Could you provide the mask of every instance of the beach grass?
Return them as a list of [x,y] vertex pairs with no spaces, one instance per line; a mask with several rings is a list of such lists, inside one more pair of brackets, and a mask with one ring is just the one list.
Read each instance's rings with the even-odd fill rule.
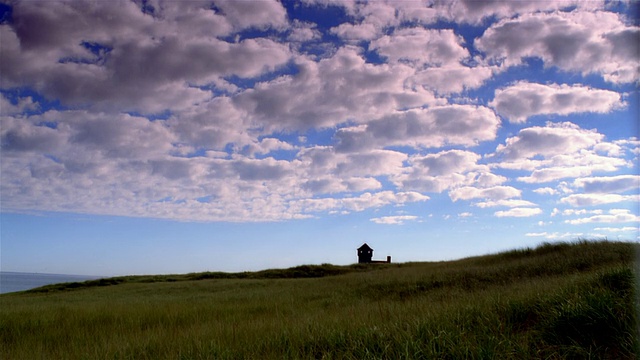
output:
[[541,246],[447,262],[336,266],[327,264],[249,273],[212,273],[127,277],[52,285],[30,291],[0,295],[0,359],[540,359],[590,358],[609,359],[635,359],[639,354],[635,259],[639,245],[623,242],[581,241],[573,243],[545,244]]

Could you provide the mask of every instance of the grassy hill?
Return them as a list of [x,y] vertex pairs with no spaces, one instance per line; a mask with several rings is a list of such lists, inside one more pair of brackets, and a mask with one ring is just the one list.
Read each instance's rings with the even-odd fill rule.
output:
[[552,244],[448,262],[337,266],[325,264],[249,273],[199,273],[180,275],[122,277],[77,283],[51,285],[26,292],[0,295],[0,359],[388,359],[476,359],[577,358],[634,359],[640,354],[637,321],[638,297],[635,291],[635,262],[638,244],[602,241]]

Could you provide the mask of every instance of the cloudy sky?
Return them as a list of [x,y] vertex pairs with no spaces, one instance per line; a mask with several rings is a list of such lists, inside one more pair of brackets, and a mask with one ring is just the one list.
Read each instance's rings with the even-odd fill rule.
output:
[[376,259],[391,255],[395,261],[445,260],[556,241],[570,241],[578,238],[639,239],[639,49],[638,4],[612,1],[371,1],[339,0],[145,1],[0,1],[0,140],[1,270],[102,275],[252,270],[315,263],[349,264],[356,261],[355,249],[365,241],[374,247]]

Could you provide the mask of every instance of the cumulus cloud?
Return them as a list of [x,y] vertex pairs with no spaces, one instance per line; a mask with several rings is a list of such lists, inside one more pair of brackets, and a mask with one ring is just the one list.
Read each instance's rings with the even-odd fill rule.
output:
[[388,150],[373,150],[362,153],[336,153],[332,147],[314,147],[301,150],[298,154],[298,159],[300,160],[299,175],[304,180],[303,185],[305,189],[314,193],[334,193],[350,191],[360,191],[381,188],[380,182],[371,177],[378,176],[391,176],[403,171],[403,163],[407,155],[400,152]]
[[548,187],[544,187],[542,188],[534,189],[533,192],[543,195],[554,195],[558,193],[559,192],[555,189]]
[[489,201],[474,203],[473,205],[481,208],[494,207],[510,207],[514,208],[519,207],[531,207],[536,206],[536,204],[526,200],[516,199],[505,199],[503,200],[493,201]]
[[597,153],[596,147],[605,143],[603,135],[595,130],[585,130],[570,122],[558,123],[549,122],[543,127],[539,126],[522,129],[517,136],[506,138],[506,143],[497,147],[495,155],[503,159],[504,161],[493,166],[509,169],[531,170],[531,175],[518,177],[519,181],[530,183],[541,183],[553,181],[565,178],[575,178],[587,176],[597,171],[611,172],[630,165],[630,161],[617,156],[601,155]]
[[12,115],[16,115],[28,111],[34,111],[39,109],[39,104],[33,100],[31,96],[25,97],[17,98],[13,101],[5,96],[4,94],[0,94],[0,116]]
[[576,11],[572,12],[561,12],[526,14],[512,19],[504,19],[494,24],[480,37],[475,42],[475,46],[486,53],[488,59],[510,66],[521,64],[524,59],[530,57],[539,57],[549,66],[554,66],[567,71],[575,71],[584,74],[595,73],[603,76],[605,80],[614,83],[626,83],[638,81],[638,66],[639,56],[637,40],[640,28],[626,25],[618,14],[602,11],[589,12],[585,11]]
[[[180,12],[168,2],[157,8],[160,13],[156,19],[146,14],[131,1],[115,7],[103,2],[78,1],[74,2],[54,2],[45,6],[31,2],[17,2],[13,8],[13,24],[0,26],[3,60],[0,64],[5,86],[33,86],[45,95],[72,106],[90,106],[103,111],[118,111],[127,110],[148,113],[158,113],[170,109],[184,108],[209,98],[210,93],[193,86],[213,83],[226,76],[254,77],[273,70],[289,61],[291,54],[288,47],[266,38],[245,39],[237,43],[231,43],[214,37],[228,33],[226,21],[237,22],[234,16],[241,7],[260,8],[259,15],[249,12],[241,16],[252,24],[264,25],[283,22],[270,9],[281,5],[276,2],[250,2],[244,5],[226,2],[220,4],[228,13],[223,19],[203,3],[191,3]],[[197,22],[183,21],[195,15]],[[267,16],[262,23],[256,16]],[[236,25],[242,27],[248,24],[240,22]]]
[[431,67],[417,72],[410,80],[415,86],[421,86],[440,94],[451,94],[477,88],[484,84],[484,82],[493,76],[495,71],[495,67],[489,66],[479,66],[471,67],[457,64],[438,67]]
[[396,216],[389,216],[374,218],[372,218],[369,220],[377,224],[398,225],[403,225],[405,222],[410,221],[415,221],[419,218],[417,216],[407,215],[400,215]]
[[521,196],[521,190],[515,188],[510,186],[497,186],[486,188],[479,188],[468,186],[452,189],[449,194],[453,201],[475,199],[479,198],[486,199],[490,201],[497,201]]
[[319,39],[323,36],[317,29],[317,24],[308,22],[305,22],[295,19],[291,25],[290,33],[287,38],[288,40],[297,45],[306,42]]
[[489,109],[485,107],[468,105],[446,105],[441,106],[397,112],[370,122],[363,126],[339,129],[335,137],[340,141],[336,148],[340,151],[356,151],[367,148],[397,145],[428,148],[442,146],[446,144],[469,145],[474,145],[481,141],[494,140],[500,122],[497,116]]
[[621,95],[613,91],[594,89],[580,85],[559,85],[555,84],[547,85],[532,83],[521,81],[509,87],[496,90],[494,99],[489,105],[496,109],[499,114],[507,118],[512,122],[521,123],[531,116],[554,114],[564,115],[585,112],[607,113],[625,105],[621,100]]
[[[562,215],[565,216],[579,215],[590,214],[602,214],[604,210],[598,209],[593,210],[579,209],[580,210],[572,209],[566,209],[562,211]],[[558,209],[553,209],[556,210]]]
[[371,150],[373,151],[362,153],[336,154],[338,161],[335,168],[335,174],[342,176],[375,176],[395,174],[402,171],[407,155],[400,152],[388,150]]
[[243,149],[242,152],[250,156],[256,154],[260,155],[264,155],[269,154],[276,151],[286,151],[295,150],[296,147],[284,141],[271,137],[267,137],[262,139],[258,142],[253,143],[247,146],[247,148]]
[[584,233],[568,232],[561,233],[559,232],[555,232],[551,233],[547,232],[541,232],[537,233],[526,233],[525,236],[530,237],[543,237],[547,239],[554,240],[577,239],[584,237]]
[[365,40],[370,40],[374,39],[378,36],[379,30],[372,24],[367,23],[359,24],[352,24],[344,23],[331,29],[331,32],[342,38],[346,40],[352,40],[356,41]]
[[518,14],[532,12],[556,10],[574,6],[581,9],[590,10],[601,9],[605,4],[601,1],[591,1],[587,2],[574,0],[564,0],[549,2],[537,2],[485,1],[481,2],[470,0],[451,2],[436,2],[428,0],[398,2],[391,0],[385,0],[370,2],[361,2],[350,0],[302,0],[307,4],[319,4],[325,6],[339,6],[344,8],[349,15],[362,19],[362,21],[382,26],[398,25],[403,22],[430,24],[442,19],[459,22],[477,24],[488,17],[503,18],[510,18]]
[[629,161],[620,158],[600,156],[590,151],[581,151],[572,156],[570,155],[559,155],[552,158],[548,161],[544,161],[539,163],[540,168],[534,170],[530,176],[516,178],[520,181],[528,183],[541,183],[553,181],[566,178],[573,178],[590,175],[595,172],[612,172],[630,165]]
[[611,209],[608,214],[599,215],[595,215],[590,217],[571,220],[566,220],[565,223],[573,225],[577,225],[591,223],[613,223],[640,222],[640,216],[632,214],[628,209]]
[[598,193],[594,194],[573,194],[563,198],[560,200],[561,202],[575,207],[599,205],[616,203],[633,201],[640,202],[640,195],[629,195],[609,194],[605,194]]
[[542,210],[539,208],[521,208],[517,207],[508,210],[495,212],[494,215],[497,217],[529,217],[541,214]]
[[602,140],[604,136],[596,131],[582,129],[578,126],[572,123],[566,122],[557,124],[548,122],[546,126],[542,127],[538,126],[522,129],[517,136],[508,138],[505,145],[499,145],[495,151],[504,157],[506,161],[532,158],[538,155],[548,158],[557,155],[571,154],[577,152],[582,149],[592,147]]
[[291,206],[295,208],[299,208],[302,213],[344,210],[349,211],[362,211],[369,208],[375,208],[391,204],[402,205],[406,203],[415,202],[428,201],[429,197],[416,192],[402,192],[396,193],[389,191],[381,191],[383,192],[371,193],[367,192],[357,197],[331,198],[306,199],[293,201]]
[[339,50],[332,57],[315,62],[305,58],[298,58],[296,64],[298,74],[282,76],[274,80],[257,84],[255,88],[246,90],[234,98],[235,105],[248,113],[253,120],[262,123],[266,131],[290,131],[332,127],[352,119],[362,122],[370,120],[399,109],[409,108],[438,103],[433,94],[425,90],[408,89],[404,85],[404,79],[413,73],[412,69],[403,65],[376,65],[367,63],[356,48],[345,47]]
[[433,154],[411,156],[408,160],[408,166],[404,167],[402,172],[390,177],[394,184],[403,189],[429,192],[441,192],[447,189],[473,184],[479,186],[488,187],[498,185],[504,182],[506,178],[491,173],[488,167],[477,163],[480,158],[478,154],[470,151],[456,150],[448,150]]
[[[37,150],[53,156],[79,158],[93,154],[98,158],[151,158],[170,151],[175,137],[164,124],[160,123],[149,122],[146,118],[124,114],[113,116],[79,110],[73,111],[58,111],[52,110],[43,114],[31,116],[27,119],[8,117],[2,118],[2,147],[4,151],[24,151]],[[78,153],[79,148],[83,149],[86,153]]]
[[[339,0],[306,1],[291,8],[278,1],[127,1],[117,4],[83,0],[50,2],[10,2],[11,10],[0,25],[0,152],[0,189],[3,211],[59,211],[204,221],[273,221],[311,217],[326,213],[346,213],[428,201],[430,193],[447,193],[452,201],[470,201],[479,208],[506,207],[496,217],[535,216],[539,205],[520,198],[524,192],[514,183],[544,183],[566,178],[577,179],[534,190],[539,195],[556,195],[585,190],[560,200],[571,207],[638,200],[636,196],[623,194],[638,187],[637,175],[619,175],[622,168],[635,169],[631,158],[640,154],[640,141],[603,131],[585,129],[568,121],[524,128],[517,127],[531,116],[628,111],[622,94],[585,85],[539,84],[537,78],[505,85],[497,74],[534,56],[543,60],[540,74],[549,70],[579,73],[595,74],[623,89],[637,77],[637,28],[596,2],[502,2],[361,1]],[[326,22],[296,12],[322,10],[313,4],[342,7],[345,15]],[[399,223],[419,220],[409,215],[371,218],[376,223]],[[447,21],[471,23],[475,26],[451,26]],[[476,30],[489,27],[471,44]],[[510,121],[503,124],[498,114]]]
[[287,26],[287,16],[286,11],[282,4],[276,0],[248,1],[216,0],[215,5],[221,10],[225,17],[230,22],[236,27],[240,29],[249,28],[268,28],[270,27],[279,28]]
[[469,51],[463,46],[464,40],[451,30],[434,30],[415,27],[414,28],[400,29],[389,35],[383,36],[371,42],[368,49],[375,51],[389,61],[402,63],[410,66],[418,70],[410,79],[412,86],[419,86],[433,91],[440,94],[448,94],[460,92],[466,89],[473,89],[478,87],[493,74],[494,68],[489,66],[479,66],[471,67],[462,63],[470,57]]
[[603,231],[615,233],[622,232],[640,232],[640,228],[638,227],[628,227],[624,226],[626,227],[618,227],[620,228],[612,227],[600,227],[594,228],[594,231]]
[[545,12],[575,6],[579,8],[590,9],[597,9],[603,7],[603,3],[596,1],[591,1],[587,2],[572,0],[562,0],[550,2],[540,1],[529,2],[511,1],[486,1],[464,0],[456,3],[441,2],[437,6],[443,13],[446,8],[447,17],[455,20],[473,23],[477,23],[488,17],[505,18],[511,18],[515,15],[526,13]]
[[395,31],[393,34],[384,36],[372,41],[369,47],[372,50],[376,51],[381,55],[393,62],[401,62],[409,64],[414,67],[433,66],[440,66],[457,63],[469,56],[469,52],[465,48],[461,46],[462,38],[455,35],[452,30],[432,30],[421,28],[409,28]]
[[640,191],[640,175],[617,175],[619,176],[601,177],[593,177],[576,179],[574,182],[574,186],[583,188],[586,193],[604,194],[609,193],[621,193],[632,190]]

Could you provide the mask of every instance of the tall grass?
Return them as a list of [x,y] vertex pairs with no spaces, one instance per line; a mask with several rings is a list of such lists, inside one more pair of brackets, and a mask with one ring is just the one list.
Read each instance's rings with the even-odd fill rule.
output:
[[[582,242],[573,244],[554,244],[450,262],[340,267],[325,265],[252,273],[203,275],[199,281],[197,274],[155,277],[156,284],[148,278],[127,277],[111,286],[99,285],[50,288],[45,291],[0,295],[0,359],[15,359],[373,359],[578,358],[631,359],[640,353],[638,349],[634,259],[635,244],[614,242]],[[333,271],[317,270],[324,267]]]

